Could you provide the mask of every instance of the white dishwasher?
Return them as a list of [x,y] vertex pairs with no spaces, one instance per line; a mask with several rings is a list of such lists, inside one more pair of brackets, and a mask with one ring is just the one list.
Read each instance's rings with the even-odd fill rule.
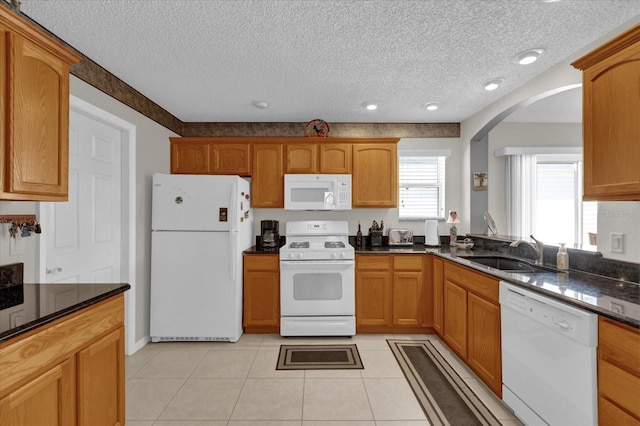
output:
[[526,425],[577,426],[597,425],[597,315],[576,308],[505,282],[500,282],[502,353],[503,400]]

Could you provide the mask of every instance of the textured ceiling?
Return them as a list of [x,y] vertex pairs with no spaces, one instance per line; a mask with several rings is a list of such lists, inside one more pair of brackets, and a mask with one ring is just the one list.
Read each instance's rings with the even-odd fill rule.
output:
[[[567,0],[552,2],[537,0],[241,0],[22,0],[21,11],[183,121],[244,122],[303,122],[317,117],[332,122],[460,122],[619,26],[640,17],[640,0]],[[543,48],[547,51],[534,65],[518,66],[515,55],[530,48]],[[506,81],[497,91],[486,92],[480,84],[499,76]],[[371,113],[360,107],[366,101],[378,102],[379,109]],[[427,113],[425,102],[440,101],[441,109]],[[263,110],[251,106],[254,100],[265,100],[271,106]]]

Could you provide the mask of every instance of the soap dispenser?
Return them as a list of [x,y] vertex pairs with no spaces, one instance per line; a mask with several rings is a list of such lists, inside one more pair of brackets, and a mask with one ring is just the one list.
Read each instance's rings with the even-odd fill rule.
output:
[[568,269],[569,265],[569,259],[566,247],[565,248],[565,243],[560,243],[560,247],[557,254],[557,268],[563,270],[564,270]]

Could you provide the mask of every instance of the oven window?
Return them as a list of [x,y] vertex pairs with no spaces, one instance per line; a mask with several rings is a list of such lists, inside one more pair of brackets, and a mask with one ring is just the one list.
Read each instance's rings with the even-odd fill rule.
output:
[[297,273],[293,275],[293,294],[294,300],[302,301],[303,300],[314,300],[318,301],[327,300],[340,300],[342,297],[342,274],[338,273]]

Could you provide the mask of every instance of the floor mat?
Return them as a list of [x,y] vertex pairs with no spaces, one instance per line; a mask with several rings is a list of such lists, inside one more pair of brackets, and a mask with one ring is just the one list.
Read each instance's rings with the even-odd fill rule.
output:
[[436,349],[430,341],[402,340],[386,340],[422,407],[431,425],[436,426],[466,426],[479,425],[498,426],[502,424],[481,401]]
[[355,344],[347,345],[281,345],[276,370],[282,370],[343,369],[362,369],[364,368]]

